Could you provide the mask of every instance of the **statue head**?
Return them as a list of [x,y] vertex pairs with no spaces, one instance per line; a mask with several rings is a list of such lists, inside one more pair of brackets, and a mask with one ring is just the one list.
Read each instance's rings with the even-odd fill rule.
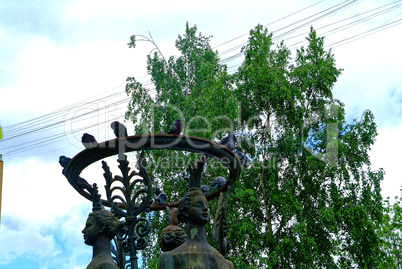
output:
[[103,235],[107,236],[110,240],[114,238],[117,226],[119,225],[119,221],[110,211],[103,209],[97,210],[90,213],[87,220],[86,225],[82,232],[84,235],[84,240],[87,245],[93,245],[96,239],[99,235]]
[[178,220],[183,223],[187,223],[189,221],[193,223],[198,225],[203,226],[209,221],[209,211],[207,202],[206,197],[202,192],[200,188],[194,187],[189,190],[181,200],[179,204],[178,211]]
[[161,247],[162,251],[171,251],[185,242],[187,238],[187,236],[184,230],[180,227],[176,225],[169,225],[162,231],[161,238]]

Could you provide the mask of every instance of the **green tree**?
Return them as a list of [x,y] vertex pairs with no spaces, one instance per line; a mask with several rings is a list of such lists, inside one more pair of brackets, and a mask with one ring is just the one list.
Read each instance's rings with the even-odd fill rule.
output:
[[[373,114],[367,110],[360,119],[347,124],[342,102],[333,98],[331,90],[342,70],[335,68],[335,59],[331,53],[324,50],[324,42],[312,28],[308,37],[308,47],[297,50],[293,64],[290,60],[290,51],[281,43],[273,50],[272,37],[261,25],[250,31],[249,43],[243,48],[245,60],[236,74],[236,95],[241,104],[241,122],[249,131],[242,141],[243,147],[253,154],[253,168],[243,172],[243,176],[252,182],[243,181],[242,189],[247,189],[255,198],[257,204],[236,216],[249,225],[242,230],[230,225],[229,235],[233,256],[237,265],[264,268],[341,268],[347,263],[358,265],[363,268],[375,267],[378,263],[380,251],[376,226],[381,220],[382,210],[380,188],[383,170],[371,171],[368,152],[377,134]],[[239,243],[247,241],[251,246],[241,247]],[[239,208],[244,203],[241,198],[236,200]]]
[[[289,49],[282,42],[273,49],[272,36],[261,25],[252,30],[247,44],[242,50],[245,58],[237,72],[233,76],[228,75],[226,66],[219,63],[218,53],[212,50],[209,44],[210,38],[197,33],[197,28],[186,25],[185,34],[178,37],[176,44],[181,56],[166,60],[158,50],[148,56],[148,72],[155,87],[154,92],[131,77],[127,79],[127,93],[132,97],[126,117],[134,122],[137,134],[151,132],[158,133],[166,131],[175,119],[181,118],[185,126],[185,134],[217,140],[229,131],[236,131],[239,147],[247,152],[252,161],[251,167],[243,170],[240,179],[236,182],[229,205],[228,220],[229,258],[237,268],[343,268],[354,265],[364,268],[373,268],[378,266],[381,253],[381,240],[376,232],[381,222],[383,208],[380,187],[383,171],[371,171],[368,154],[377,134],[373,114],[366,110],[360,119],[346,123],[343,103],[332,96],[332,89],[342,70],[335,68],[335,59],[331,53],[324,50],[324,39],[318,37],[312,28],[307,38],[309,46],[298,49],[293,63]],[[184,165],[175,169],[157,166],[163,160],[189,160],[192,164],[198,157],[191,154],[164,152],[155,152],[148,155],[153,177],[163,179],[156,182],[173,199],[177,200],[185,193],[186,183],[178,171],[185,169]],[[154,268],[160,252],[156,238],[149,247],[149,251],[143,252],[146,266]],[[151,213],[152,236],[156,237],[167,223],[162,219],[163,212]],[[209,169],[205,174],[206,181],[211,180],[225,171],[218,169]],[[130,46],[135,47],[139,36],[132,36]],[[209,243],[214,242],[209,228]],[[211,213],[216,205],[211,202]]]
[[[382,244],[381,248],[384,252],[385,256],[381,263],[381,268],[402,268],[402,204],[401,206],[402,198],[395,197],[395,201],[392,205],[388,197],[384,202],[384,208],[385,210],[382,223],[380,224],[379,234],[382,240]],[[401,193],[402,195],[402,188]]]
[[[170,57],[167,61],[158,49],[147,56],[148,72],[155,87],[154,91],[145,87],[132,76],[127,79],[126,91],[132,97],[126,117],[134,122],[137,134],[146,133],[166,133],[173,120],[180,118],[185,127],[184,134],[215,140],[221,139],[223,135],[234,129],[234,120],[237,114],[237,104],[233,94],[234,90],[225,65],[221,65],[217,52],[213,51],[210,46],[210,38],[198,33],[196,27],[190,27],[187,23],[184,35],[179,35],[175,44],[180,53],[179,57]],[[171,201],[179,200],[186,192],[187,183],[184,179],[187,164],[193,165],[201,157],[194,154],[164,151],[166,152],[153,152],[148,154],[149,171],[153,173],[152,177],[159,179],[155,184],[162,187]],[[157,239],[151,242],[150,251],[143,252],[145,263],[149,268],[155,268],[160,249]],[[157,238],[167,223],[162,217],[163,213],[155,212],[150,214],[152,227],[152,237]],[[203,182],[210,182],[216,177],[227,173],[210,159],[207,166],[216,166],[217,168],[206,171],[203,175]],[[129,46],[135,47],[137,41],[144,40],[154,43],[151,38],[140,36],[132,36]],[[214,242],[213,233],[209,232],[209,242]],[[216,201],[210,204],[213,213]],[[210,231],[211,227],[207,227]]]

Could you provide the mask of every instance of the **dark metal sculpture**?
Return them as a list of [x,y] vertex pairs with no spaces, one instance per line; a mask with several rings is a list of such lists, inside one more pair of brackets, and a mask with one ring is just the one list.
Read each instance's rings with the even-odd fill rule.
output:
[[161,234],[161,241],[160,239],[161,250],[165,252],[166,251],[170,251],[178,247],[184,243],[186,241],[187,237],[186,232],[179,226],[178,225],[179,223],[177,217],[177,208],[171,208],[173,209],[168,208],[167,213],[168,213],[167,218],[169,222],[168,226],[164,228]]
[[[91,200],[91,194],[84,188],[82,188],[77,184],[80,173],[88,166],[95,162],[111,156],[126,152],[140,151],[145,150],[160,150],[164,149],[188,151],[202,154],[216,159],[222,162],[228,168],[229,172],[228,180],[225,185],[214,192],[207,195],[207,200],[209,201],[219,196],[220,192],[225,192],[228,186],[233,184],[235,180],[239,177],[241,169],[240,161],[231,150],[226,147],[212,141],[206,139],[188,136],[179,136],[163,134],[149,134],[145,135],[139,135],[126,137],[125,139],[115,139],[100,143],[98,147],[93,147],[82,151],[73,158],[65,170],[65,175],[72,186],[86,199]],[[165,210],[167,206],[174,207],[178,207],[178,201],[168,203],[162,206],[155,204],[151,205],[150,210],[153,211]],[[103,205],[109,207],[112,205],[106,200],[101,200]]]
[[209,269],[220,268],[218,269],[234,268],[233,264],[209,244],[206,239],[205,226],[209,221],[209,211],[206,198],[199,187],[192,187],[188,193],[184,196],[179,205],[178,214],[179,221],[187,224],[187,238],[186,242],[171,251],[162,253],[158,260],[158,269],[171,268],[202,268]]
[[[181,201],[170,201],[165,204],[152,203],[152,194],[151,179],[147,176],[145,156],[141,152],[138,162],[138,172],[131,170],[125,153],[136,151],[153,150],[161,150],[165,149],[194,152],[221,161],[228,169],[227,181],[211,193],[205,195],[200,191],[202,167],[207,158],[200,160],[195,167],[190,167],[189,171],[191,175],[191,187],[195,187],[204,197],[200,199],[205,202],[221,196],[217,215],[215,218],[216,238],[218,242],[220,252],[223,256],[227,255],[225,244],[226,229],[225,222],[226,218],[227,204],[232,186],[235,181],[239,176],[241,168],[240,160],[230,149],[218,143],[200,138],[188,136],[163,134],[150,134],[125,137],[121,137],[101,143],[96,146],[85,149],[69,161],[67,166],[63,168],[63,173],[67,178],[70,184],[86,199],[93,201],[93,187],[80,177],[81,171],[93,163],[110,156],[117,155],[121,174],[113,176],[106,162],[102,161],[106,183],[105,187],[107,199],[98,199],[100,205],[109,207],[116,216],[124,219],[116,230],[116,238],[113,250],[120,268],[126,268],[125,258],[121,251],[130,253],[131,268],[137,268],[137,251],[146,247],[147,243],[146,236],[150,229],[148,220],[138,216],[143,212],[162,210],[179,207]],[[226,200],[222,195],[227,191]]]
[[[111,205],[112,211],[117,217],[126,219],[118,227],[116,233],[117,240],[122,242],[123,251],[130,253],[130,258],[131,268],[137,268],[137,251],[145,248],[147,244],[146,236],[150,230],[149,221],[145,218],[138,218],[138,215],[143,212],[148,212],[152,201],[152,184],[147,174],[145,160],[143,152],[142,152],[138,161],[139,172],[133,171],[130,173],[131,168],[128,165],[127,156],[123,154],[119,155],[118,162],[121,164],[118,166],[122,173],[122,176],[117,176],[113,177],[106,162],[102,160],[102,166],[105,172],[104,175],[106,182],[105,188],[108,201]],[[115,182],[119,182],[123,186],[111,186]],[[114,201],[120,201],[123,205],[123,209]],[[120,192],[123,196],[119,195]]]
[[100,197],[98,193],[98,189],[95,182],[91,190],[93,198],[93,212],[90,213],[87,220],[86,225],[82,232],[84,236],[85,244],[89,245],[93,247],[93,256],[91,261],[87,267],[88,269],[99,268],[118,269],[118,268],[111,254],[111,240],[115,237],[117,228],[120,222],[110,211],[103,209],[99,201]]

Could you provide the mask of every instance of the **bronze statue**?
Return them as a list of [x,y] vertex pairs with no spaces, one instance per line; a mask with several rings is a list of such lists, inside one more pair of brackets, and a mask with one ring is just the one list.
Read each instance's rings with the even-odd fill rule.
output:
[[187,240],[181,245],[173,250],[162,253],[158,260],[158,268],[162,269],[179,268],[201,268],[205,269],[226,268],[234,268],[232,263],[226,259],[206,241],[205,226],[209,219],[209,211],[206,198],[199,187],[192,187],[179,203],[178,212],[178,219],[180,222],[187,223]]
[[177,213],[178,209],[176,208],[172,208],[171,210],[168,206],[168,212],[170,216],[171,217],[168,217],[170,224],[162,231],[161,236],[160,244],[161,246],[161,250],[165,252],[166,251],[170,251],[181,245],[186,241],[187,237],[187,236],[184,230],[179,226],[178,225],[179,223],[177,217]]
[[119,221],[110,211],[103,209],[95,210],[89,214],[85,227],[82,231],[84,236],[85,244],[93,246],[93,255],[92,260],[86,269],[118,269],[117,265],[114,261],[111,255],[111,240],[114,238],[117,226],[119,225]]

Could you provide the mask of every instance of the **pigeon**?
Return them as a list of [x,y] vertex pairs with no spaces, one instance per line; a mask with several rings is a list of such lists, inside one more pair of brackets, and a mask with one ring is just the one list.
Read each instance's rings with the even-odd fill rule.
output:
[[207,185],[201,185],[201,191],[205,194],[203,195],[207,195],[210,191],[210,187]]
[[165,205],[166,203],[167,196],[166,196],[165,192],[164,192],[157,187],[156,189],[155,187],[155,196],[156,194],[155,202],[161,205]]
[[235,142],[236,144],[237,140],[233,132],[229,132],[229,134],[221,140],[220,144],[221,144],[227,147],[232,151],[233,151],[235,147]]
[[225,185],[227,181],[224,177],[218,177],[212,182],[211,186],[213,187],[213,191],[217,190],[216,189],[221,187]]
[[244,154],[244,153],[237,150],[232,151],[234,152],[237,157],[238,157],[240,161],[242,166],[246,168],[249,166],[250,162],[250,161],[246,154]]
[[62,174],[65,175],[65,169],[71,160],[72,159],[67,157],[63,155],[59,157],[59,164],[63,167]]
[[[67,157],[63,155],[59,157],[59,163],[63,168],[62,172],[64,176],[65,174],[65,169],[71,160],[72,159]],[[86,180],[80,177],[78,177],[78,180],[77,185],[81,187],[82,188],[88,188],[92,187]]]
[[117,138],[126,137],[128,136],[127,130],[125,126],[121,123],[117,121],[115,121],[111,123],[111,128],[113,129],[114,133],[115,134]]
[[69,163],[71,160],[72,159],[67,157],[63,155],[59,157],[59,164],[64,168],[66,168]]
[[180,119],[178,119],[174,121],[170,127],[167,133],[170,134],[178,135],[182,132],[183,128],[183,125]]
[[96,146],[98,146],[98,144],[95,138],[91,135],[87,133],[84,133],[82,137],[82,143],[86,149]]
[[90,185],[86,180],[81,177],[78,177],[78,180],[77,185],[82,188],[85,188],[89,190],[91,187],[92,189],[92,185]]

